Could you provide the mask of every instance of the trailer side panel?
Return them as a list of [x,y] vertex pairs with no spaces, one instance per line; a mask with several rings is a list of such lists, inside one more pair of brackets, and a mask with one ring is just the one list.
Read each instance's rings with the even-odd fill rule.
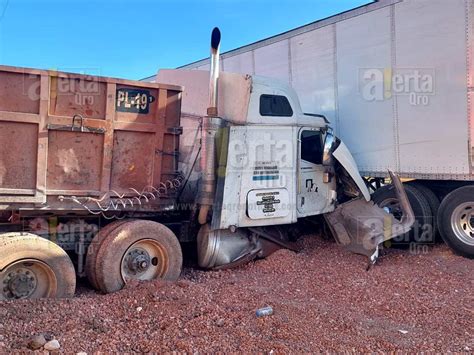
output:
[[[131,196],[149,186],[159,187],[161,182],[175,178],[178,171],[179,128],[181,95],[181,88],[176,86],[128,81],[124,80],[21,68],[0,66],[0,205],[5,209],[41,203],[43,208],[70,208],[68,197],[103,197],[111,194]],[[145,208],[155,209],[159,201],[151,201]]]
[[[350,148],[362,173],[369,176],[380,177],[386,176],[387,169],[391,169],[408,178],[452,180],[473,180],[474,130],[473,126],[474,98],[474,48],[474,5],[471,0],[382,0],[377,2],[325,19],[223,54],[222,61],[224,70],[276,77],[290,83],[298,91],[303,111],[326,114],[338,134]],[[182,67],[186,69],[208,70],[208,63],[204,60]]]

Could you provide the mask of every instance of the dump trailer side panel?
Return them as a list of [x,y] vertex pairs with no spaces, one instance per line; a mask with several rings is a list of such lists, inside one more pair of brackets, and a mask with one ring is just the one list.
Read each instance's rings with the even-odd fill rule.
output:
[[[160,182],[175,178],[178,170],[179,127],[181,94],[181,87],[74,74],[0,66],[0,203],[3,208],[24,207],[28,204],[42,204],[42,208],[68,208],[68,198],[59,202],[59,196],[100,197],[112,191],[125,196],[133,195],[131,188],[141,191],[148,186],[159,186]],[[149,203],[149,208],[154,209],[157,204]]]

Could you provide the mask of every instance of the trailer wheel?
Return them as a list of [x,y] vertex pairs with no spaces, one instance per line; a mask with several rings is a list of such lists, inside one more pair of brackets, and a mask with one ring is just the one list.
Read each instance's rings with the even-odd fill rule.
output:
[[474,258],[474,186],[464,186],[453,191],[446,196],[441,203],[438,215],[439,224],[441,235],[446,244],[457,254],[470,258]]
[[75,269],[67,253],[57,245],[50,241],[30,233],[8,233],[0,235],[0,300],[72,297],[75,293],[76,281]]
[[96,281],[100,290],[105,293],[111,293],[122,289],[126,283],[133,280],[146,281],[157,279],[175,280],[180,276],[182,265],[182,254],[181,247],[177,238],[169,228],[157,222],[135,220],[122,224],[108,234],[103,241],[98,252],[96,264]]
[[[392,242],[397,245],[401,245],[414,242],[421,243],[431,242],[434,240],[433,233],[433,214],[426,198],[418,189],[413,186],[404,183],[404,187],[415,216],[415,224],[411,231],[403,235],[393,238]],[[387,208],[397,219],[401,217],[401,210],[393,185],[386,185],[376,190],[372,196],[372,200],[381,208]]]
[[99,290],[99,287],[97,283],[96,271],[97,259],[98,252],[101,246],[107,235],[121,225],[127,222],[130,222],[130,220],[125,221],[121,220],[110,223],[101,229],[94,237],[91,243],[88,248],[85,266],[85,271],[89,282],[94,289]]
[[440,205],[440,200],[436,194],[432,190],[426,186],[418,182],[410,182],[409,184],[419,190],[423,194],[427,201],[430,207],[432,213],[433,219],[433,235],[435,241],[440,241],[439,235],[438,218],[437,217]]

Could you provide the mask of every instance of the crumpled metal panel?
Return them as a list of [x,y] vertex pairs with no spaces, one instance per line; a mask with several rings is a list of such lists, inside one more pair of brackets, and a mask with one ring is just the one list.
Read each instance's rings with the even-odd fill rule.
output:
[[338,206],[335,211],[324,215],[325,218],[337,242],[349,250],[356,253],[368,256],[371,263],[375,263],[378,257],[378,248],[381,243],[385,241],[408,232],[412,227],[415,221],[414,213],[400,179],[396,175],[389,171],[402,212],[402,216],[399,221],[391,214],[374,204],[374,201],[366,201],[361,198],[349,201]]

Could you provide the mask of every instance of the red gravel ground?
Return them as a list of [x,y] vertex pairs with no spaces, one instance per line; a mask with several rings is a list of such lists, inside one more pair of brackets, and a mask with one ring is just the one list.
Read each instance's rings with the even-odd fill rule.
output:
[[[297,244],[303,251],[297,254],[287,250],[281,250],[266,259],[252,263],[238,269],[218,272],[186,270],[178,283],[153,282],[130,286],[114,295],[98,295],[91,291],[81,292],[75,299],[4,302],[0,304],[0,352],[25,351],[28,340],[34,334],[45,333],[59,340],[62,351],[69,353],[122,352],[158,352],[169,351],[192,352],[238,351],[273,353],[331,351],[453,351],[474,352],[473,281],[473,261],[455,256],[443,245],[431,248],[428,253],[415,255],[407,250],[388,250],[371,270],[365,272],[366,258],[342,250],[332,242],[316,237],[305,237]],[[262,318],[255,317],[255,309],[271,304],[274,309],[273,315]]]

